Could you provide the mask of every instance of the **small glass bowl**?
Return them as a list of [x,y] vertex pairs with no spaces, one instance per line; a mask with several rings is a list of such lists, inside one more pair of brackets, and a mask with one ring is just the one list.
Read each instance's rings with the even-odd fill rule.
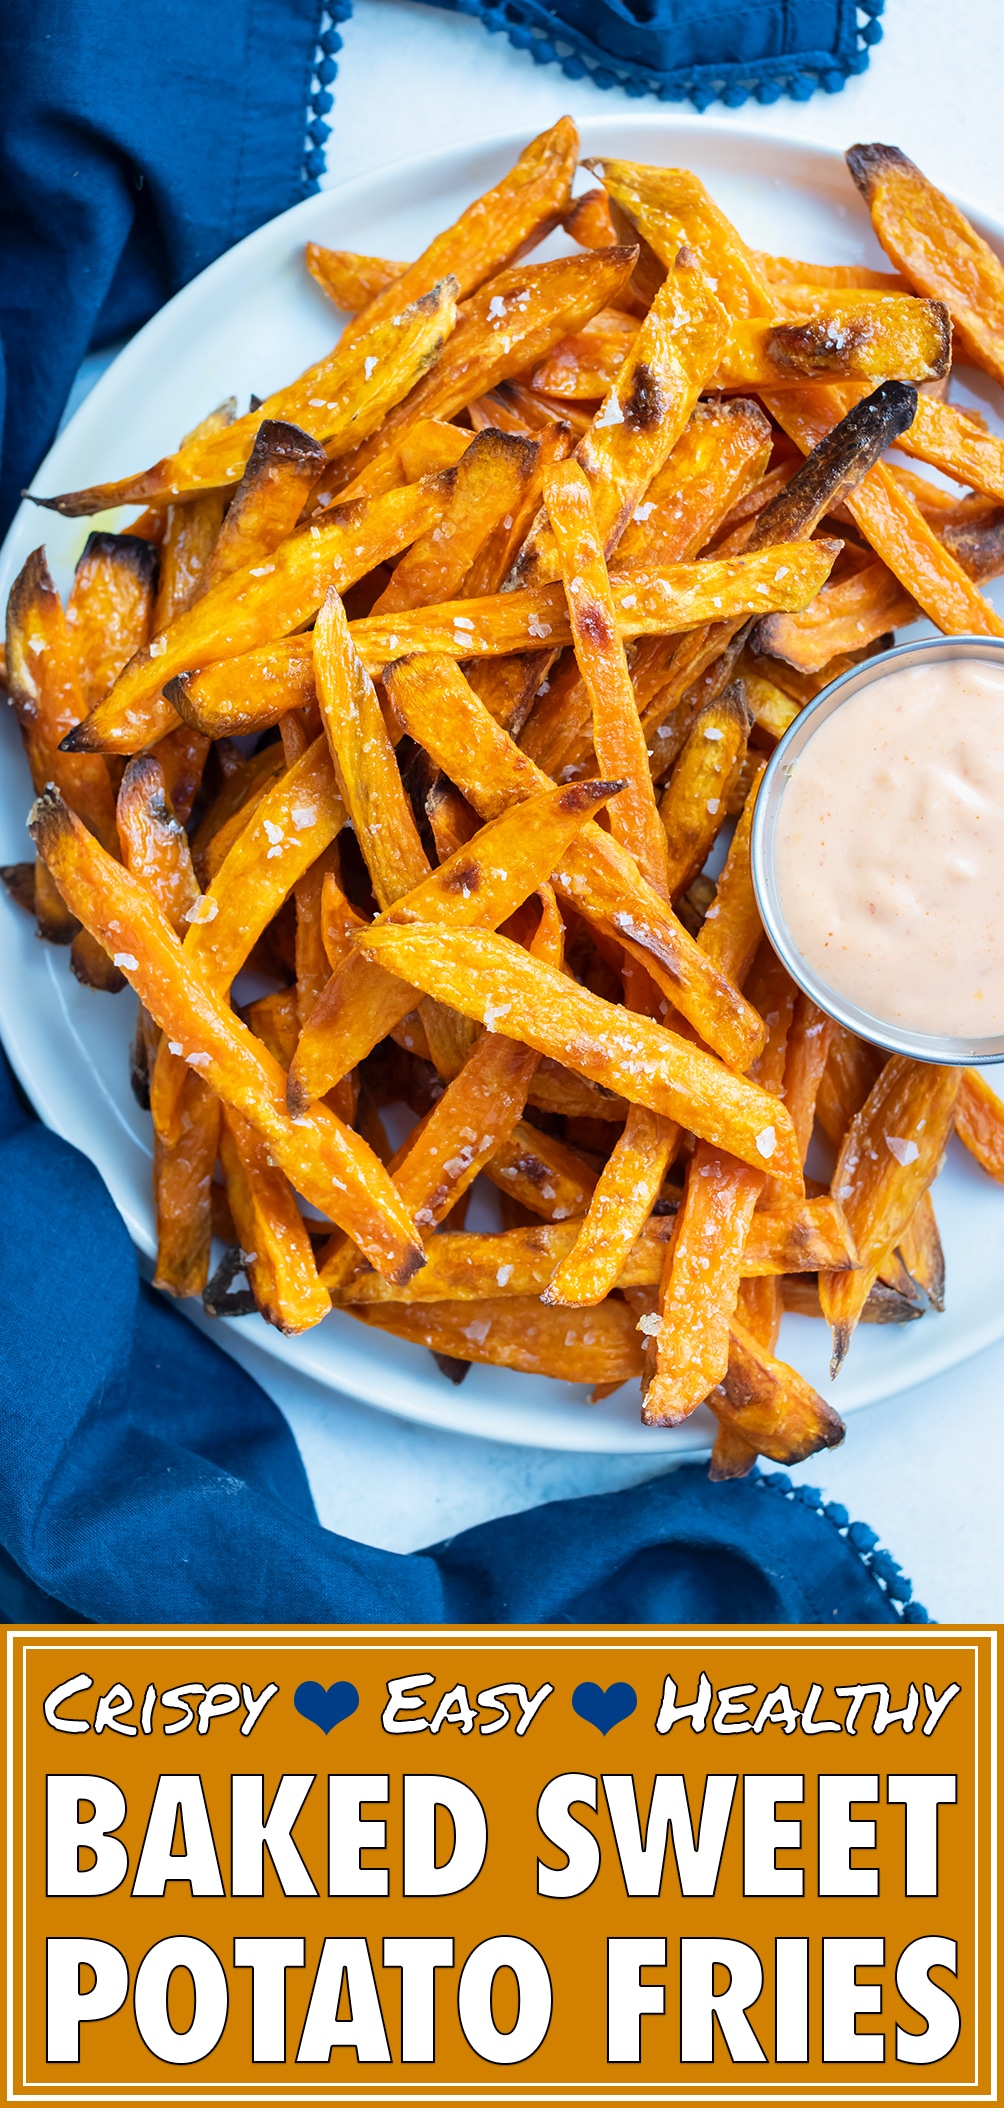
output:
[[775,857],[777,823],[791,765],[801,756],[819,726],[847,701],[894,669],[907,668],[946,658],[1004,662],[1004,639],[973,635],[928,638],[887,650],[863,661],[851,671],[835,680],[801,711],[778,744],[763,777],[755,809],[751,841],[752,879],[762,922],[772,946],[794,980],[824,1012],[866,1040],[889,1051],[934,1064],[983,1066],[1004,1062],[1004,1032],[989,1038],[920,1034],[868,1013],[819,977],[796,946],[784,920],[777,887]]

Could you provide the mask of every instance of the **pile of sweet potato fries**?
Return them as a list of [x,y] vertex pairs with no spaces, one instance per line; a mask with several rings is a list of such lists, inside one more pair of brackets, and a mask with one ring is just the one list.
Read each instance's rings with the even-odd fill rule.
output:
[[[1004,1179],[1003,1107],[978,1075],[883,1056],[834,1024],[791,981],[762,935],[749,874],[750,819],[767,756],[806,700],[922,610],[945,631],[1004,635],[979,582],[1004,568],[1004,443],[946,397],[952,349],[1004,381],[1004,271],[959,212],[894,148],[857,146],[847,158],[894,270],[821,267],[751,251],[689,171],[591,162],[597,185],[573,200],[578,136],[565,118],[411,265],[308,246],[306,267],[349,322],[329,356],[241,417],[224,405],[145,473],[42,502],[71,517],[133,507],[127,526],[88,538],[64,609],[39,548],[9,596],[6,675],[34,782],[34,862],[7,869],[6,883],[90,986],[139,995],[132,1085],[153,1116],[159,1286],[297,1333],[336,1307],[430,1350],[455,1381],[476,1360],[611,1390],[640,1376],[646,1422],[674,1426],[706,1400],[719,1424],[711,1475],[742,1476],[758,1454],[789,1463],[841,1439],[838,1415],[774,1350],[783,1309],[828,1319],[838,1368],[858,1321],[901,1322],[942,1301],[944,1268],[929,1190],[953,1126],[991,1176]],[[466,1202],[478,1177],[498,1189],[502,1230],[466,1232]],[[883,457],[890,446],[955,478],[958,495]],[[814,1128],[835,1164],[828,1187],[803,1175]],[[553,261],[523,260],[558,227],[576,247]],[[395,1151],[382,1115],[392,1105],[412,1121]],[[248,1001],[236,982],[250,966],[271,990]]]

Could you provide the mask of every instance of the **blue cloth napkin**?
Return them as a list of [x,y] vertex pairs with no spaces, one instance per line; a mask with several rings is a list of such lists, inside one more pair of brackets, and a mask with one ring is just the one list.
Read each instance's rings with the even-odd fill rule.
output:
[[[350,0],[238,0],[101,0],[99,5],[67,5],[67,0],[0,1],[0,534],[49,446],[84,353],[125,338],[194,275],[250,231],[317,188],[324,166],[342,23],[352,14]],[[883,0],[557,0],[444,0],[571,77],[705,105],[719,97],[733,108],[752,94],[762,102],[837,88],[867,65],[869,46],[879,38]]]
[[627,1492],[555,1503],[478,1527],[423,1552],[395,1556],[322,1529],[293,1438],[280,1412],[246,1373],[140,1279],[128,1235],[93,1165],[30,1116],[0,1055],[0,1305],[4,1332],[0,1398],[0,1614],[6,1621],[402,1623],[563,1622],[890,1623],[927,1617],[876,1535],[808,1488],[793,1492],[783,1474],[714,1486],[692,1466]]

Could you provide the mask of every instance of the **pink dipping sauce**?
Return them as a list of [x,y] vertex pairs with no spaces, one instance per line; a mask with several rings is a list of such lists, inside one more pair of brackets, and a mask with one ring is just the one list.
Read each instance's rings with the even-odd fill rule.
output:
[[792,940],[822,982],[875,1018],[924,1035],[990,1037],[1004,1033],[1004,668],[977,659],[942,659],[890,672],[851,697],[823,721],[794,765],[780,801],[773,849],[778,903]]

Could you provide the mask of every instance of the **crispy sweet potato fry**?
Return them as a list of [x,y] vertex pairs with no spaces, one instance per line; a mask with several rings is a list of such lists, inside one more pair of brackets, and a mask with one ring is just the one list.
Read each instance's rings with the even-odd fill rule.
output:
[[260,425],[242,477],[229,506],[205,574],[206,590],[236,571],[266,561],[276,547],[294,530],[310,491],[328,460],[321,444],[294,424],[270,418]]
[[784,309],[759,266],[758,260],[711,198],[701,180],[691,171],[650,166],[605,158],[585,163],[604,180],[609,196],[666,269],[672,265],[684,240],[713,280],[730,317],[782,316]]
[[741,688],[736,684],[700,713],[683,748],[658,810],[668,843],[668,890],[674,899],[689,886],[703,866],[718,833],[727,798],[745,754],[750,721]]
[[183,824],[188,825],[196,796],[200,789],[211,742],[206,735],[194,728],[182,723],[156,743],[151,750],[164,772],[165,787],[176,815]]
[[267,645],[166,681],[163,693],[185,723],[213,739],[272,728],[290,710],[303,708],[315,701],[312,641],[310,634]]
[[837,654],[858,648],[886,632],[917,619],[917,606],[891,571],[880,560],[866,565],[850,577],[826,584],[809,607],[796,615],[776,614],[764,618],[753,635],[754,648],[785,660],[801,670],[816,671]]
[[189,667],[233,656],[297,628],[315,614],[331,586],[340,591],[416,538],[441,518],[449,499],[449,488],[435,478],[353,506],[286,539],[264,566],[251,566],[224,579],[133,658],[104,701],[74,733],[70,752],[106,751],[130,752],[169,731],[177,720],[173,706],[162,699],[163,684]]
[[341,792],[367,864],[379,906],[385,909],[422,882],[430,870],[403,787],[376,693],[352,643],[339,595],[332,588],[326,597],[313,632],[315,683]]
[[882,379],[891,372],[901,379],[923,382],[945,376],[951,364],[951,322],[943,304],[889,295],[878,298],[850,295],[806,320],[782,323],[759,318],[733,322],[714,381],[720,387],[771,387],[811,379],[829,380]]
[[162,766],[152,754],[135,757],[126,768],[116,806],[117,829],[122,860],[129,872],[152,891],[177,936],[184,936],[188,915],[199,895],[188,838],[169,801]]
[[147,642],[153,609],[157,554],[154,544],[129,535],[94,533],[89,536],[76,567],[73,585],[66,608],[66,621],[75,646],[82,701],[85,712],[102,699],[127,662]]
[[670,884],[665,835],[656,806],[645,743],[634,697],[588,480],[576,461],[557,466],[546,485],[545,497],[566,597],[575,658],[591,700],[593,742],[599,767],[609,777],[622,779],[625,786],[608,807],[611,832],[636,858],[640,871],[656,891],[669,896]]
[[[844,501],[868,542],[920,608],[945,631],[1004,635],[1004,623],[943,545],[891,471],[880,462],[873,465]],[[848,400],[843,386],[835,384],[824,389],[791,389],[765,392],[766,408],[806,452],[817,443],[830,424],[847,413]]]
[[[553,1295],[546,1284],[562,1280],[575,1258],[586,1222],[554,1215],[549,1220],[497,1234],[475,1234],[449,1230],[430,1240],[425,1268],[405,1290],[398,1289],[371,1271],[357,1271],[337,1292],[337,1299],[352,1302],[474,1300],[486,1297],[544,1294],[545,1302],[571,1307],[576,1300],[569,1294]],[[798,1270],[810,1274],[834,1260],[842,1268],[853,1264],[853,1251],[839,1207],[827,1198],[789,1203],[774,1211],[758,1209],[751,1222],[742,1261],[743,1279],[778,1283],[784,1274]],[[612,1283],[621,1289],[658,1287],[667,1246],[676,1232],[673,1215],[651,1216],[621,1254],[621,1263]],[[602,1300],[591,1295],[580,1299],[580,1304]],[[747,1275],[748,1266],[761,1270]]]
[[384,420],[382,426],[343,463],[336,462],[319,486],[317,502],[322,503],[390,447],[399,447],[404,433],[420,418],[448,419],[504,380],[538,362],[559,339],[616,299],[631,272],[635,253],[630,248],[618,247],[604,252],[585,252],[537,266],[519,265],[496,276],[462,305],[456,327],[435,367]]
[[453,1358],[489,1363],[577,1383],[621,1384],[641,1374],[641,1352],[633,1314],[625,1303],[611,1297],[596,1308],[584,1311],[548,1310],[537,1298],[501,1298],[473,1303],[385,1303],[350,1307],[351,1314],[364,1322]]
[[793,1128],[784,1110],[757,1087],[735,1076],[713,1057],[646,1018],[621,1011],[527,955],[505,938],[481,932],[418,924],[405,927],[382,923],[361,934],[356,942],[363,955],[495,1029],[504,1018],[514,1036],[630,1100],[674,1119],[761,1170],[767,1168],[798,1190],[801,1179]]
[[877,291],[900,292],[908,290],[907,281],[897,273],[890,273],[859,265],[822,265],[754,251],[755,261],[769,284],[784,288],[780,297],[787,303],[790,288],[863,288]]
[[[877,1279],[869,1292],[858,1322],[880,1324],[910,1322],[924,1315],[919,1301],[906,1299]],[[820,1300],[817,1280],[812,1274],[785,1276],[781,1284],[783,1308],[793,1314],[822,1320],[824,1315]]]
[[73,637],[47,567],[44,549],[31,554],[11,590],[7,608],[6,681],[23,736],[32,779],[37,791],[54,781],[77,814],[112,854],[117,854],[113,793],[106,763],[99,757],[65,754],[60,742],[83,718],[84,709]]
[[633,1106],[621,1135],[599,1177],[573,1247],[563,1256],[543,1291],[543,1301],[553,1305],[580,1306],[598,1304],[621,1277],[627,1257],[651,1211],[681,1137],[677,1124],[643,1107]]
[[391,579],[371,611],[377,617],[463,596],[467,576],[504,517],[517,511],[539,451],[537,443],[495,431],[477,434],[456,466],[452,498],[441,521],[429,532],[417,540],[397,564]]
[[829,1142],[839,1151],[852,1120],[865,1103],[886,1058],[878,1050],[859,1038],[842,1025],[835,1024],[831,1036],[827,1061],[819,1085],[816,1103],[816,1117]]
[[330,1300],[318,1277],[310,1241],[289,1180],[273,1161],[268,1144],[240,1114],[228,1107],[223,1114],[220,1151],[228,1199],[246,1271],[261,1317],[287,1335],[294,1335],[316,1325],[327,1312]]
[[957,406],[919,395],[914,423],[893,442],[899,450],[941,470],[961,483],[1004,503],[1004,442]]
[[894,1056],[885,1064],[860,1112],[855,1115],[843,1141],[833,1181],[833,1193],[842,1203],[861,1255],[862,1267],[851,1276],[820,1276],[820,1300],[833,1334],[832,1374],[836,1374],[845,1359],[855,1325],[887,1251],[893,1250],[938,1169],[954,1114],[961,1072]]
[[819,1089],[828,1058],[835,1025],[803,991],[797,997],[787,1043],[784,1075],[783,1098],[794,1124],[804,1165],[812,1135]]
[[201,491],[223,489],[241,479],[261,425],[271,421],[298,425],[311,438],[326,443],[330,460],[366,439],[436,359],[456,320],[456,283],[447,277],[411,306],[344,336],[334,350],[295,382],[271,395],[255,409],[223,430],[193,434],[176,454],[168,456],[146,471],[110,484],[37,501],[71,517],[120,505],[192,497]]
[[563,399],[595,399],[604,397],[615,383],[638,333],[638,318],[614,307],[602,311],[583,326],[582,330],[560,340],[532,375],[533,388]]
[[799,703],[792,698],[754,662],[753,656],[748,650],[743,652],[736,669],[737,675],[742,684],[747,704],[755,724],[773,740],[778,741],[799,713]]
[[900,1238],[899,1253],[908,1273],[922,1290],[934,1308],[943,1312],[945,1293],[945,1259],[931,1194],[929,1189],[922,1197]]
[[310,274],[339,310],[355,315],[390,286],[400,280],[408,268],[406,264],[346,251],[334,250],[313,242],[307,242],[304,256]]
[[837,1413],[796,1372],[759,1345],[735,1317],[731,1321],[728,1372],[711,1405],[727,1427],[757,1451],[780,1463],[794,1463],[824,1448],[836,1447],[844,1438],[845,1428]]
[[67,809],[57,793],[45,793],[36,803],[31,822],[33,838],[77,917],[112,954],[120,952],[120,964],[149,1012],[187,1058],[196,1053],[198,1071],[222,1100],[244,1114],[268,1142],[275,1158],[300,1193],[351,1233],[376,1268],[405,1282],[422,1262],[422,1248],[387,1174],[369,1149],[324,1106],[293,1123],[285,1111],[285,1075],[246,1028],[187,961],[165,917],[146,890],[108,856]]
[[[727,317],[714,291],[693,257],[681,251],[661,286],[614,383],[576,449],[576,459],[592,486],[597,528],[607,555],[615,548],[622,529],[683,432],[721,354],[727,330]],[[524,584],[538,583],[557,574],[556,551],[544,520],[539,518],[515,566],[517,578]]]
[[518,1121],[507,1140],[484,1167],[485,1174],[504,1196],[508,1195],[532,1213],[551,1222],[565,1222],[584,1214],[595,1186],[595,1174],[587,1162],[564,1143],[523,1121]]
[[181,1298],[200,1295],[206,1285],[212,1237],[211,1188],[220,1135],[220,1101],[201,1075],[189,1070],[181,1096],[178,1140],[169,1146],[155,1133],[154,1169],[157,1227],[157,1264],[153,1285]]
[[645,1386],[642,1415],[645,1424],[671,1426],[683,1421],[725,1377],[729,1363],[729,1325],[735,1311],[746,1235],[764,1182],[762,1172],[701,1140],[690,1161],[674,1239],[666,1253],[660,1285],[658,1323],[642,1321],[642,1328],[654,1336],[656,1367]]
[[1004,1104],[982,1071],[969,1068],[963,1071],[954,1116],[955,1131],[962,1143],[989,1176],[1004,1184]]
[[[795,608],[807,605],[824,582],[841,545],[820,539],[809,543],[780,542],[773,548],[738,557],[617,573],[610,580],[618,631],[622,637],[675,633],[704,625],[722,609],[722,621],[730,612],[740,620],[778,606]],[[352,637],[365,667],[376,673],[402,655],[438,653],[460,658],[533,650],[545,638],[551,651],[572,641],[564,590],[556,584],[500,593],[481,600],[469,599],[387,618],[372,616],[351,624]]]
[[564,116],[533,140],[499,183],[465,209],[453,226],[439,234],[414,264],[407,266],[402,276],[377,293],[346,333],[350,337],[396,311],[402,300],[416,300],[448,272],[453,275],[464,298],[496,276],[544,238],[558,224],[566,210],[578,152],[578,135],[573,120]]
[[758,761],[729,850],[725,865],[717,882],[714,899],[707,909],[698,939],[699,947],[736,987],[743,989],[764,934],[752,882],[750,844],[753,815],[765,764]]
[[[532,804],[501,811],[498,818],[387,910],[378,923],[422,921],[492,927],[502,922],[545,880],[574,835],[611,795],[610,783],[592,781],[563,787],[544,785]],[[414,989],[371,964],[356,948],[339,964],[304,1028],[289,1077],[289,1110],[297,1114],[359,1062],[415,1005]]]
[[[559,895],[646,966],[661,989],[709,1044],[738,1067],[746,1067],[758,1048],[762,1027],[750,1009],[703,955],[663,901],[641,877],[632,859],[600,828],[591,824],[565,853],[553,876]],[[483,815],[489,817],[547,787],[548,781],[492,719],[455,668],[442,658],[400,662],[386,671],[386,683],[411,732]]]
[[945,303],[966,358],[1004,382],[1004,268],[965,216],[898,148],[876,143],[852,147],[846,155],[849,172],[870,209],[877,238],[898,269],[914,288]]
[[325,738],[315,740],[300,761],[280,775],[259,800],[216,873],[208,890],[187,910],[184,949],[188,959],[211,988],[223,995],[242,967],[258,939],[291,890],[329,846],[344,824],[345,812]]

